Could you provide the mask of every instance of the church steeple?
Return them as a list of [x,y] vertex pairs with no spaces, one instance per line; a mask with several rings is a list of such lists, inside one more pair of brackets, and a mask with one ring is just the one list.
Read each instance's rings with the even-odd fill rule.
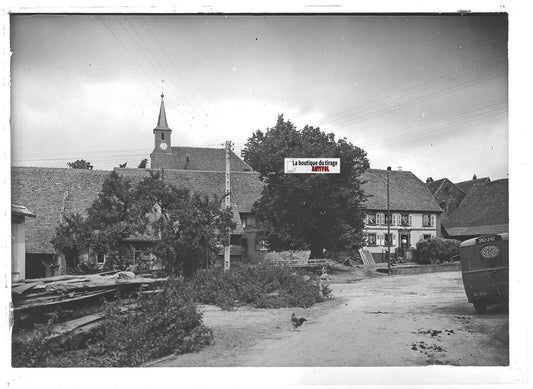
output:
[[156,128],[153,129],[155,145],[154,153],[162,154],[171,154],[171,136],[172,130],[168,126],[164,102],[164,94],[162,91],[161,96],[161,102],[159,114]]
[[162,92],[161,97],[161,102],[159,115],[156,129],[154,129],[154,131],[157,129],[169,129],[167,122],[164,101],[164,95]]

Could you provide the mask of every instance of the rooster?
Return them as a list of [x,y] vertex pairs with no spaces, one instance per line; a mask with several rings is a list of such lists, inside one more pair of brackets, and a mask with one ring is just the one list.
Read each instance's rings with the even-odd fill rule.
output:
[[303,322],[307,321],[305,318],[301,317],[300,318],[296,317],[295,313],[292,313],[291,320],[294,330],[299,327],[303,324]]

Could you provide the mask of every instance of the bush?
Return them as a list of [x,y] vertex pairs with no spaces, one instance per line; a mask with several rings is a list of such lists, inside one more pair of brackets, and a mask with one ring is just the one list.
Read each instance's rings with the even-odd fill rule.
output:
[[180,281],[172,280],[167,283],[161,292],[141,297],[136,302],[138,308],[125,312],[121,311],[121,301],[106,304],[104,325],[90,333],[90,344],[87,348],[87,341],[82,344],[64,343],[60,345],[49,337],[44,331],[38,331],[28,342],[13,342],[12,360],[13,366],[20,367],[45,366],[138,366],[150,360],[173,353],[179,354],[198,350],[210,343],[212,338],[211,331],[202,324],[201,315],[197,310],[190,294]]
[[247,304],[259,308],[302,307],[308,307],[329,297],[330,289],[323,286],[323,298],[320,294],[320,288],[315,279],[306,278],[296,273],[290,267],[275,267],[261,265],[257,266],[242,266],[226,272],[216,269],[198,272],[195,278],[188,282],[190,289],[198,303],[216,305],[224,309],[230,309],[238,305],[243,305]]
[[417,243],[417,249],[420,259],[424,262],[434,264],[452,261],[452,257],[457,254],[458,254],[460,242],[452,239],[432,238],[428,240],[423,240]]

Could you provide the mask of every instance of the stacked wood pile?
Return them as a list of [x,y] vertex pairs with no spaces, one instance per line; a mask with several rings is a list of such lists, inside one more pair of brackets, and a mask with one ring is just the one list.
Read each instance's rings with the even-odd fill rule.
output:
[[38,311],[43,312],[56,310],[58,306],[69,305],[78,307],[88,301],[100,297],[131,293],[135,291],[141,291],[145,288],[149,288],[159,284],[166,280],[162,278],[149,278],[137,276],[131,272],[119,272],[112,274],[72,275],[27,280],[12,284],[12,300],[15,316],[30,311]]

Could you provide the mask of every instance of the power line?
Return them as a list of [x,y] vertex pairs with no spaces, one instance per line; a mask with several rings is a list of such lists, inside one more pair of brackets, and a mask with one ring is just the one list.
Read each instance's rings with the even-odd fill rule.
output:
[[218,134],[221,139],[224,139],[224,137],[215,124],[211,122],[210,118],[200,102],[196,99],[194,94],[192,90],[184,78],[182,77],[180,72],[177,67],[174,63],[170,58],[167,53],[162,46],[159,41],[152,29],[149,25],[145,20],[142,15],[140,18],[148,30],[155,41],[160,50],[163,54],[182,82],[183,84],[190,94],[192,98],[200,108],[206,118],[212,125],[215,130]]
[[[150,65],[157,73],[161,73],[159,71],[152,61],[151,56],[147,55],[142,47],[138,44],[136,39],[132,36],[130,32],[118,17],[115,18],[127,34],[136,47],[140,50],[142,54],[147,60]],[[180,105],[178,105],[179,108],[186,111],[185,115],[181,116],[188,121],[190,126],[194,126],[194,122],[189,121],[188,116],[194,121],[194,115],[183,103]],[[180,101],[180,97],[172,90],[170,91],[174,94],[178,101]],[[200,132],[200,136],[206,140],[208,139],[203,136],[204,134]],[[207,141],[213,141],[211,139]]]
[[[474,108],[466,109],[453,110],[426,115],[419,123],[403,127],[390,128],[390,123],[386,122],[376,126],[376,125],[371,126],[371,131],[375,132],[385,127],[389,127],[389,130],[385,130],[379,134],[387,135],[406,131],[407,130],[423,126],[431,126],[432,123],[425,122],[426,118],[433,121],[438,120],[443,121],[450,120],[454,121],[459,119],[472,117],[474,115],[486,113],[495,109],[500,110],[507,109],[507,102],[501,102],[487,105],[479,106]],[[448,115],[451,113],[458,113],[455,115]],[[397,122],[396,118],[393,122]]]
[[415,100],[409,101],[404,102],[392,107],[385,109],[380,112],[373,113],[366,116],[364,115],[356,119],[344,122],[340,125],[336,126],[337,131],[341,128],[345,127],[355,122],[361,122],[382,117],[386,114],[397,111],[401,109],[412,107],[417,103],[423,102],[429,98],[434,98],[444,96],[445,94],[451,92],[449,91],[455,92],[494,78],[485,76],[481,78],[476,80],[472,80],[466,83],[435,92],[435,93],[419,96]]
[[[134,25],[126,18],[127,23],[139,39],[149,52],[151,56],[148,56],[136,41],[129,33],[123,24],[119,21],[130,37],[155,69],[156,67],[150,59],[153,58],[157,63],[167,79],[170,79],[169,73],[166,70],[164,65],[159,61],[158,56],[155,55],[150,48],[150,47],[145,41],[136,29]],[[185,104],[182,103],[183,106],[188,112],[191,116],[193,120],[195,120],[195,116],[199,118],[208,130],[210,131],[210,129],[205,121],[201,118],[201,114],[198,113],[195,108],[194,105],[189,102],[187,98],[184,94],[180,94],[181,98],[184,100]],[[171,88],[171,92],[175,95],[178,100],[180,99],[177,92],[172,89]],[[186,106],[187,105],[191,110],[189,110]],[[222,140],[222,137],[217,140]],[[171,87],[170,83],[168,87]]]
[[[460,71],[444,75],[432,80],[415,85],[406,89],[389,95],[362,106],[353,108],[347,110],[320,120],[322,126],[328,123],[332,124],[338,121],[346,121],[345,116],[351,116],[375,109],[386,104],[391,104],[423,91],[428,91],[446,82],[457,81],[471,74],[479,72],[481,70],[506,62],[505,57],[495,57],[485,62],[481,68],[477,65],[468,67]],[[362,117],[372,115],[372,113],[368,112]],[[453,86],[447,89],[451,90],[458,86]],[[357,119],[361,119],[360,115]]]

